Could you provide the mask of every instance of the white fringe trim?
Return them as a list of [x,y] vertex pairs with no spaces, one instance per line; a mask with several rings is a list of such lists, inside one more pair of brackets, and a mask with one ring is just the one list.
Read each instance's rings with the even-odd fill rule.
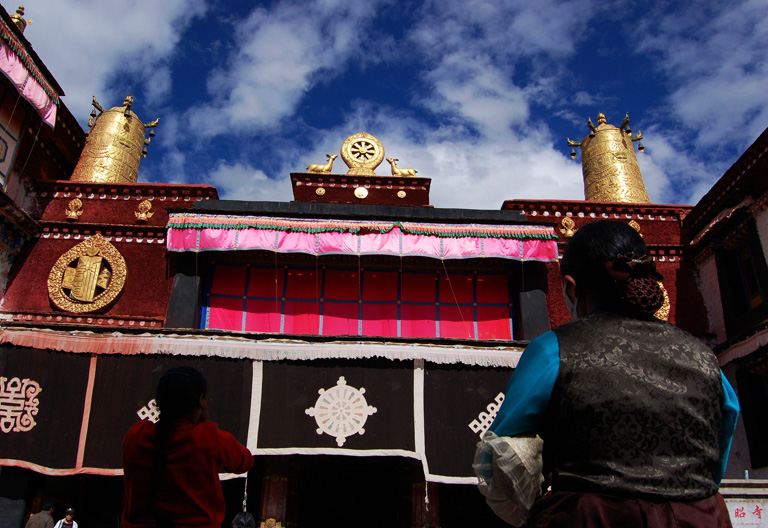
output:
[[492,347],[484,348],[455,345],[449,346],[394,343],[360,342],[326,342],[322,343],[281,340],[264,340],[258,341],[229,336],[204,336],[165,334],[124,334],[117,332],[103,334],[87,331],[68,332],[44,329],[7,328],[0,331],[0,343],[8,343],[19,346],[75,353],[93,354],[150,355],[154,354],[203,356],[264,361],[329,359],[357,359],[384,358],[394,360],[423,360],[440,364],[461,364],[488,367],[516,367],[523,350],[523,347]]
[[721,368],[732,361],[746,356],[768,344],[768,329],[761,331],[754,335],[730,347],[726,350],[718,355],[718,361]]

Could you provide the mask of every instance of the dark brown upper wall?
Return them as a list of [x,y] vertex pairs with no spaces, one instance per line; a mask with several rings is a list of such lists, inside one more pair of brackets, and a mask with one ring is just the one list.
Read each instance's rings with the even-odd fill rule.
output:
[[370,176],[306,173],[291,173],[291,181],[295,202],[334,204],[351,204],[385,206],[398,206],[429,207],[431,179],[419,177],[410,178],[386,176]]
[[725,209],[736,206],[745,198],[750,197],[756,200],[768,192],[768,127],[725,173],[702,198],[685,219],[684,226],[692,239],[699,233],[720,213]]
[[97,319],[104,319],[101,324],[113,326],[133,325],[159,327],[163,324],[172,282],[167,276],[164,236],[144,237],[112,236],[110,242],[124,258],[127,270],[126,281],[122,291],[114,303],[98,313],[73,314],[61,311],[50,302],[48,292],[48,277],[57,260],[68,251],[86,239],[85,234],[80,232],[60,233],[47,232],[39,239],[28,245],[15,261],[10,276],[1,312],[12,314],[14,321],[40,323],[60,322],[99,324]]

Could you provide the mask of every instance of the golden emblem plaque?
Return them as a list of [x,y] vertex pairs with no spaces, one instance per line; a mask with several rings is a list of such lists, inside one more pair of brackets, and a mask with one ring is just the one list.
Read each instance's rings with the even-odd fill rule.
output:
[[64,311],[74,313],[87,313],[101,310],[113,302],[122,290],[125,284],[127,273],[125,261],[120,252],[99,233],[70,249],[59,258],[51,270],[48,280],[48,291],[51,302],[58,308]]
[[73,222],[78,220],[83,213],[83,205],[81,199],[75,198],[69,202],[66,211],[66,220],[69,222]]
[[365,132],[361,132],[346,139],[341,148],[341,155],[344,162],[349,168],[347,175],[354,175],[375,176],[374,169],[380,165],[384,159],[384,150],[380,141],[373,136]]
[[354,195],[359,199],[364,199],[369,195],[368,190],[364,187],[357,187],[356,189],[355,187]]
[[135,215],[138,223],[146,223],[155,213],[151,211],[152,205],[149,200],[143,200],[138,207],[138,211],[135,211]]
[[575,222],[571,218],[566,216],[562,219],[561,223],[560,232],[564,237],[569,238],[573,236],[577,230],[575,227]]

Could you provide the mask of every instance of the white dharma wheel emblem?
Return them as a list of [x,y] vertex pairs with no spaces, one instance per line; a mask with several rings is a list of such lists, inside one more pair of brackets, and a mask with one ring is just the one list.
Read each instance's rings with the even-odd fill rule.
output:
[[378,412],[376,408],[368,405],[364,395],[365,391],[363,387],[357,389],[347,385],[345,378],[341,376],[337,381],[337,385],[327,390],[323,389],[318,390],[320,395],[314,406],[305,410],[306,414],[315,418],[318,427],[316,431],[319,436],[325,433],[336,438],[337,446],[342,447],[347,438],[357,433],[361,435],[365,433],[364,426],[368,416]]

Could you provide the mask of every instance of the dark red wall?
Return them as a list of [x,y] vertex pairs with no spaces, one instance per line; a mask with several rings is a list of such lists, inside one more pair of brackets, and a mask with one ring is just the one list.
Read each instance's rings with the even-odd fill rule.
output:
[[[118,318],[122,317],[145,318],[164,320],[173,277],[169,277],[166,271],[166,256],[165,245],[156,243],[118,242],[114,238],[111,242],[125,259],[127,271],[126,282],[122,292],[111,307],[101,312],[106,316]],[[53,306],[48,297],[47,280],[51,269],[61,255],[85,239],[61,238],[41,238],[34,243],[27,254],[20,254],[9,277],[8,286],[2,308],[4,312],[31,314],[66,314]]]
[[[99,324],[121,325],[120,319],[142,321],[153,326],[161,326],[164,322],[175,271],[169,268],[166,247],[166,229],[169,208],[187,208],[197,201],[219,198],[214,187],[199,185],[133,184],[114,185],[63,181],[41,185],[37,190],[37,201],[43,233],[39,239],[28,243],[14,261],[1,311],[14,314],[15,319],[36,322],[42,315],[45,322],[51,320],[69,322],[95,322]],[[58,258],[75,246],[96,233],[101,233],[120,253],[126,261],[127,276],[124,288],[113,304],[100,311],[98,317],[102,321],[87,321],[94,314],[70,314],[57,309],[49,300],[47,282],[51,270]],[[146,222],[138,221],[135,213],[143,200],[151,198],[153,216]],[[66,221],[67,205],[76,198],[81,201],[83,214],[75,221]]]

